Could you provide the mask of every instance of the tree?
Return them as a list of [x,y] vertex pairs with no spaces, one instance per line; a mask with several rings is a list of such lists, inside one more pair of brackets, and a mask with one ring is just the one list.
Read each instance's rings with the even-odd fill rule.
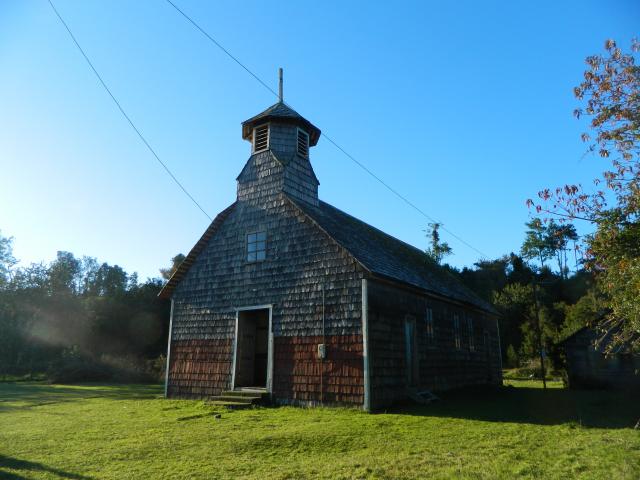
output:
[[0,230],[0,289],[6,286],[10,282],[13,268],[17,262],[13,255],[13,237],[3,237]]
[[475,263],[473,269],[464,267],[460,273],[462,281],[473,291],[488,301],[492,300],[493,292],[501,290],[507,284],[508,280],[507,270],[510,268],[510,258],[505,256],[498,259],[492,260],[481,260]]
[[168,268],[160,268],[160,272],[163,278],[166,280],[170,279],[173,274],[184,260],[187,257],[181,253],[176,254],[171,260],[171,266]]
[[[537,283],[528,285],[514,284],[507,285],[501,292],[495,292],[494,303],[503,312],[503,321],[525,320],[519,323],[522,335],[521,351],[523,355],[531,358],[538,354],[540,358],[541,368],[544,372],[543,350],[546,350],[545,346],[551,344],[557,340],[556,330],[550,320],[549,310],[547,306],[539,303],[539,295]],[[541,377],[545,383],[544,375],[541,371]]]
[[424,251],[432,260],[438,264],[442,262],[443,258],[452,254],[452,250],[448,243],[440,240],[439,228],[442,227],[442,223],[436,223],[428,223],[427,238],[430,238],[430,246]]
[[563,327],[562,338],[566,337],[574,333],[585,326],[589,326],[596,325],[599,320],[606,314],[606,310],[603,299],[597,289],[591,289],[574,304],[565,307],[565,319]]
[[640,300],[637,292],[640,281],[640,67],[635,63],[640,44],[635,38],[631,43],[631,53],[623,53],[612,39],[605,42],[605,54],[591,56],[586,59],[587,69],[584,73],[584,79],[574,90],[575,97],[585,104],[573,112],[577,118],[588,117],[591,134],[584,132],[581,139],[588,144],[588,152],[596,153],[610,165],[594,183],[597,188],[604,183],[605,188],[591,192],[585,191],[581,185],[569,184],[553,189],[548,188],[539,192],[537,201],[529,199],[527,203],[539,213],[544,213],[557,218],[585,220],[595,225],[595,232],[585,238],[587,268],[596,274],[598,286],[604,295],[609,312],[599,323],[603,335],[612,334],[613,341],[608,345],[614,350],[624,343],[640,351]]
[[56,259],[49,268],[49,285],[51,294],[62,294],[71,295],[77,293],[81,287],[80,277],[81,271],[81,263],[72,253],[58,250]]
[[514,345],[509,345],[507,349],[506,354],[507,365],[512,368],[516,368],[519,367],[519,358],[513,346]]
[[550,250],[555,254],[558,265],[558,271],[561,277],[567,279],[569,271],[568,264],[568,256],[569,242],[578,240],[578,236],[574,225],[569,223],[558,224],[552,219],[547,226],[547,240]]
[[527,260],[535,259],[539,262],[541,267],[545,267],[545,261],[552,257],[552,247],[549,238],[548,228],[540,218],[535,218],[525,224],[528,229],[525,233],[525,240],[521,248],[521,255]]
[[601,216],[602,220],[597,230],[589,239],[589,264],[596,273],[598,285],[605,296],[609,314],[602,317],[599,323],[603,336],[610,334],[613,341],[608,344],[611,351],[622,345],[628,345],[640,353],[640,222],[637,218],[633,221],[629,221],[629,216],[622,213],[620,209],[612,209]]
[[59,372],[83,372],[83,380],[104,379],[104,374],[122,376],[138,374],[149,371],[148,363],[163,354],[166,348],[168,328],[169,302],[157,297],[162,283],[158,278],[139,283],[136,273],[130,275],[119,266],[102,263],[91,257],[78,258],[69,252],[58,252],[56,259],[49,264],[41,263],[18,268],[11,252],[11,240],[0,236],[0,261],[2,281],[0,285],[0,374],[20,374],[54,372],[54,379]]

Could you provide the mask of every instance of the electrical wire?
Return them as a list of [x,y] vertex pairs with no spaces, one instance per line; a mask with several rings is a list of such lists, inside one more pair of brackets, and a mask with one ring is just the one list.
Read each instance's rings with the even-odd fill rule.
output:
[[75,37],[70,28],[56,8],[51,0],[47,0],[59,20],[65,28],[76,46],[98,79],[100,83],[109,95],[121,113],[138,136],[147,148],[171,178],[185,194],[208,219],[212,221],[212,218],[195,199],[171,171],[168,166],[164,163],[131,119],[105,82]]
[[[363,170],[393,194],[409,206],[433,223],[437,223],[442,230],[446,232],[461,243],[477,253],[484,258],[489,258],[487,255],[444,226],[443,222],[438,221],[417,206],[398,191],[387,183],[362,163],[349,153],[335,141],[324,132],[321,135],[336,148]],[[265,88],[275,96],[279,98],[278,93],[273,89],[256,74],[244,64],[203,28],[191,17],[181,9],[171,0],[164,0],[170,5],[209,40],[257,81]],[[282,102],[286,105],[292,108],[288,103]]]
[[[156,160],[175,183],[200,211],[211,221],[212,218],[197,201],[161,159],[157,153],[131,119],[101,76],[67,24],[51,0],[47,0],[50,6],[91,69],[120,112]],[[439,224],[440,228],[457,240],[483,257],[488,258],[484,253],[444,226],[442,222],[436,220],[387,183],[342,147],[325,133],[321,133],[323,137],[353,162],[398,198],[430,221]],[[172,1],[164,0],[169,4],[209,40],[272,94],[278,98],[278,93],[274,90],[256,74],[245,65]]]

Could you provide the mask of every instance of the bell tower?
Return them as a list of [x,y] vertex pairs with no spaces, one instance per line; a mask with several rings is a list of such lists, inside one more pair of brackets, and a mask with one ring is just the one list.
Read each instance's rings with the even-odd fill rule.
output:
[[310,148],[317,144],[321,131],[289,106],[284,103],[283,92],[282,69],[279,70],[279,101],[264,111],[242,123],[242,138],[251,143],[251,156],[238,177],[238,200],[260,201],[280,192],[284,192],[297,199],[318,206],[318,182],[310,162]]

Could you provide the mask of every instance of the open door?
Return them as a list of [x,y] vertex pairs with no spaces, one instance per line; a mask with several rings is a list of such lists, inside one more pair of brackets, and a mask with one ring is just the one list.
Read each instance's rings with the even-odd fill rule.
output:
[[250,387],[257,388],[267,388],[269,361],[269,348],[270,308],[258,308],[257,309],[239,310],[237,317],[236,342],[234,373],[234,388]]

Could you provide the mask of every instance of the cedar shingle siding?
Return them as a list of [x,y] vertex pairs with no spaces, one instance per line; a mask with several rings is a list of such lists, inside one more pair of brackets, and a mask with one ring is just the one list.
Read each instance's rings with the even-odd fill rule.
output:
[[[406,397],[407,372],[405,326],[406,321],[415,321],[416,337],[418,387],[424,389],[439,391],[472,385],[500,385],[502,377],[496,321],[481,310],[443,300],[437,299],[384,282],[368,281],[369,360],[372,374],[371,383],[371,408],[381,408]],[[474,348],[470,349],[468,329],[461,329],[461,348],[457,349],[454,342],[453,314],[458,314],[460,318],[471,318],[473,322]],[[434,331],[432,339],[427,334],[427,309],[432,309]]]
[[[243,124],[243,137],[251,141],[253,129],[268,121],[270,134],[269,149],[251,156],[238,177],[237,201],[217,217],[160,294],[173,300],[167,395],[182,397],[208,397],[233,387],[237,311],[251,306],[271,306],[268,389],[276,403],[301,404],[344,404],[380,407],[405,398],[408,385],[437,390],[482,383],[497,384],[500,380],[499,346],[494,309],[428,261],[420,251],[318,200],[318,182],[309,159],[297,154],[297,129],[308,132],[311,146],[316,144],[321,131],[283,104],[278,104]],[[451,314],[455,311],[474,318],[474,351],[454,351]],[[247,262],[247,234],[266,231],[266,259],[256,262]],[[426,308],[433,308],[434,338],[427,339],[425,322]],[[407,347],[406,318],[415,318],[415,340]],[[417,363],[409,381],[406,348],[412,348]],[[362,322],[368,322],[369,346],[365,345]],[[326,358],[320,359],[317,345],[325,344]],[[368,353],[368,379],[366,371],[365,349]],[[363,299],[368,308],[363,316]],[[369,293],[362,299],[363,289]]]

